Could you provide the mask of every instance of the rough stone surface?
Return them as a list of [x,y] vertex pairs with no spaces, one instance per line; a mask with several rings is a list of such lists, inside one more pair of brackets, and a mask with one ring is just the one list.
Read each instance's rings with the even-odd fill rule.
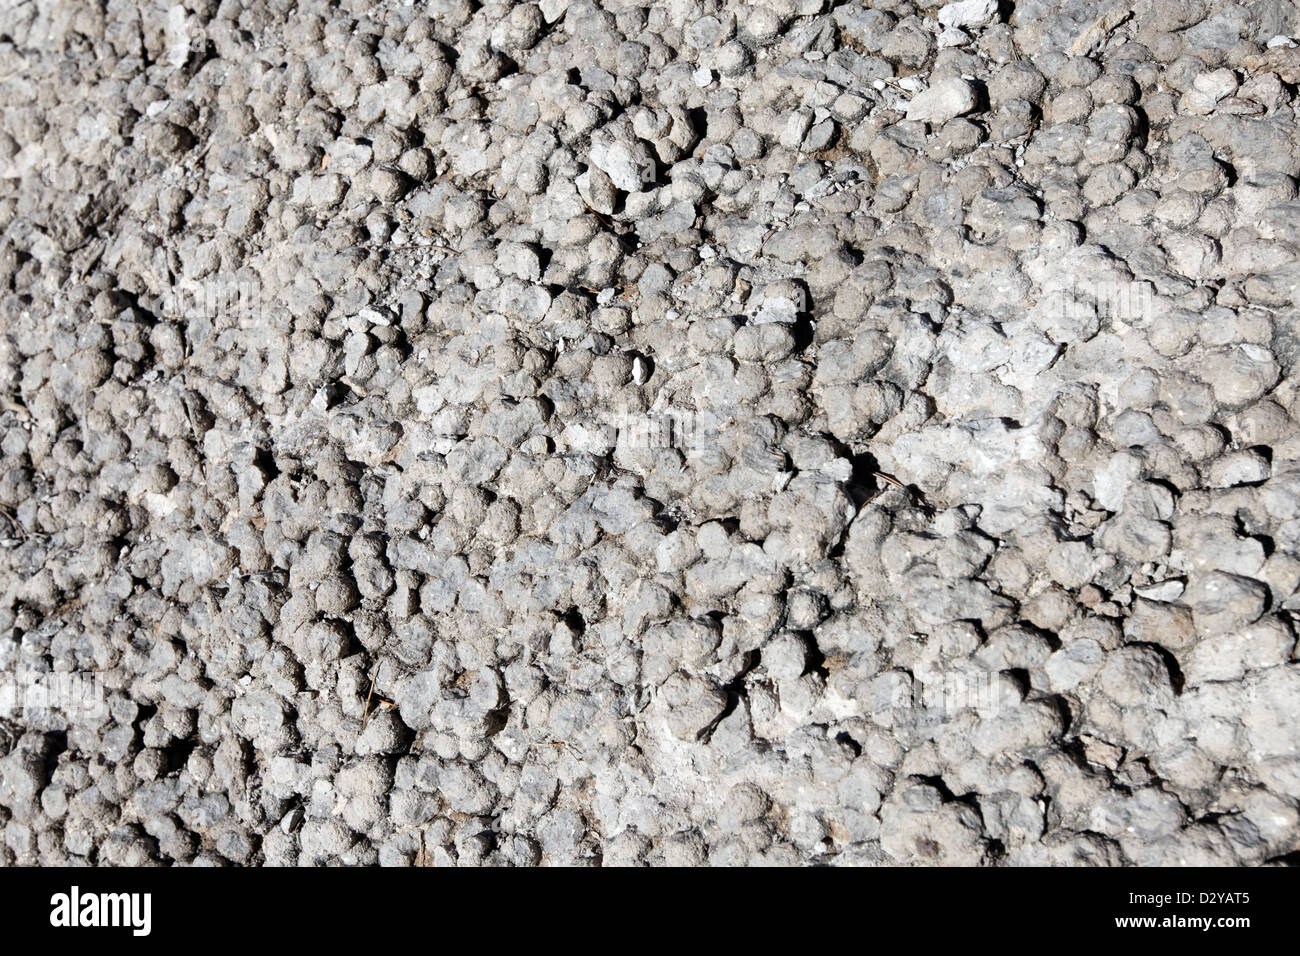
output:
[[0,862],[38,864],[1267,864],[1300,851],[1300,374],[1300,45],[1295,2],[785,2],[600,0],[13,2],[0,29]]

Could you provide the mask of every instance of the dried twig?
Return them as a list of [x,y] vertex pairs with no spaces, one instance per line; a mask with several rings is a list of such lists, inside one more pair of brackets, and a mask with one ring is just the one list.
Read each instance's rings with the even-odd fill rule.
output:
[[903,491],[913,505],[921,509],[928,516],[934,515],[934,508],[927,502],[922,494],[893,476],[883,472],[873,470],[873,476],[886,483]]
[[367,696],[363,711],[362,726],[362,732],[364,732],[370,712],[379,670],[382,665],[382,660],[376,666],[374,675],[371,678]]

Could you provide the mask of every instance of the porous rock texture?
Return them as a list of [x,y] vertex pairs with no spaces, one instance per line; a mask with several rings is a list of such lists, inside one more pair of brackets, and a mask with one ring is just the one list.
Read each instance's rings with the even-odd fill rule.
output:
[[[1294,0],[958,0],[540,0],[3,0],[0,20],[0,666],[11,704],[0,726],[0,864],[1257,864],[1293,859],[1300,843],[1300,668],[1294,659],[1300,578],[1300,132],[1300,13]],[[90,680],[100,707],[16,694],[63,675]]]

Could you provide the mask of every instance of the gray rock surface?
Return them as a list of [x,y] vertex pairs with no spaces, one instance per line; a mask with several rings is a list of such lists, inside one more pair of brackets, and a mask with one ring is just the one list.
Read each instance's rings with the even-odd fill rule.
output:
[[303,1],[10,0],[0,35],[0,864],[352,865],[909,864],[1267,864],[1300,851],[1300,373],[1300,12],[1294,2],[781,0]]

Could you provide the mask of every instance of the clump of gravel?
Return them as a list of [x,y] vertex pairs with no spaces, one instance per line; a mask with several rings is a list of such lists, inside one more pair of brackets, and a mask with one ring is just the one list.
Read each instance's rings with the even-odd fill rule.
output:
[[1300,594],[1300,133],[1300,11],[1294,1],[872,0],[243,1],[10,0],[0,23],[0,759],[0,864],[1268,863],[1300,849],[1300,669],[1294,657]]

